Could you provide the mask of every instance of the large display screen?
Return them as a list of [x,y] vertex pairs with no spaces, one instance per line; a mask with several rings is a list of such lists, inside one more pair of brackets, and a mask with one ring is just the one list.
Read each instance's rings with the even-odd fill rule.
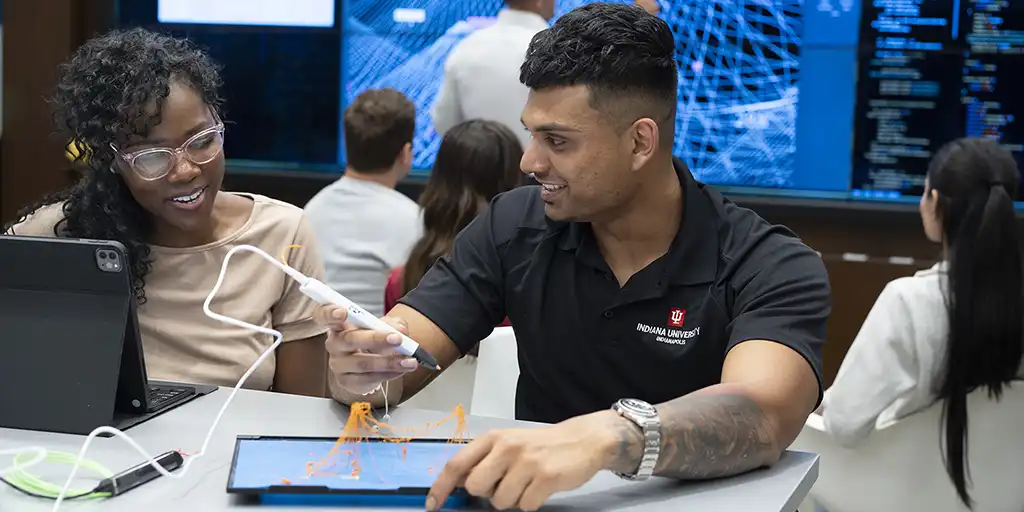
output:
[[[420,172],[429,172],[440,143],[440,136],[435,132],[431,118],[431,111],[442,79],[445,60],[456,45],[473,31],[492,25],[504,4],[504,0],[345,0],[343,10],[344,14],[343,47],[344,103],[348,104],[360,93],[370,88],[391,87],[404,92],[417,107],[417,119],[414,146],[414,168]],[[556,0],[556,17],[587,2],[580,0]],[[344,148],[339,146],[339,161],[344,161]],[[618,3],[632,3],[632,0],[612,0]]]
[[[414,143],[414,169],[429,170],[441,140],[432,127],[430,111],[442,80],[444,61],[457,43],[478,28],[489,25],[502,6],[502,0],[465,0],[456,2],[441,0],[346,0],[344,11],[343,51],[344,103],[349,103],[360,93],[371,88],[392,87],[401,91],[416,105],[417,115]],[[340,161],[344,161],[344,147],[338,155]]]
[[[674,152],[683,158],[700,178],[708,182],[792,193],[793,189],[841,194],[847,191],[851,160],[830,162],[824,158],[849,149],[852,120],[858,12],[852,8],[814,6],[805,16],[802,0],[756,2],[729,0],[662,2],[660,14],[674,31],[679,72],[679,101]],[[444,57],[468,34],[493,22],[503,0],[448,1],[444,0],[347,0],[344,11],[343,48],[346,103],[368,88],[394,87],[407,94],[418,107],[414,167],[430,169],[440,140],[432,125],[430,112],[443,76]],[[801,144],[797,110],[802,99],[812,106],[801,112],[813,140],[804,142],[811,154],[798,158],[797,146]],[[817,69],[810,70],[809,91],[801,91],[801,50],[806,48]],[[824,124],[846,132],[826,139],[813,132]],[[583,0],[559,1],[556,16],[587,2]],[[849,92],[841,100],[833,85],[844,81]],[[805,26],[814,26],[808,35]]]
[[[963,136],[981,136],[995,138],[1014,151],[1020,166],[1023,162],[1024,128],[1016,115],[1024,112],[1024,100],[1019,91],[1024,90],[1024,2],[1017,0],[953,0],[909,3],[897,0],[877,0],[864,6],[860,37],[865,43],[860,55],[855,122],[854,167],[851,183],[851,195],[900,198],[919,196],[924,188],[924,176],[930,156],[945,142]],[[1024,200],[1024,190],[1020,190],[1017,201]]]
[[[993,136],[1017,151],[1024,137],[1014,115],[1020,102],[1012,93],[1022,78],[1014,63],[1024,47],[1024,0],[929,0],[658,0],[662,17],[674,32],[680,81],[674,153],[686,161],[698,178],[733,193],[831,199],[912,202],[920,196],[926,162],[940,145],[961,135]],[[429,116],[441,82],[445,58],[466,35],[493,24],[504,0],[312,0],[276,2],[290,10],[277,25],[267,22],[273,0],[260,0],[260,13],[221,8],[215,13],[187,13],[188,0],[158,0],[151,2],[122,2],[121,24],[159,27],[197,39],[224,65],[230,121],[226,151],[235,165],[342,172],[345,161],[340,114],[354,97],[368,88],[393,87],[403,92],[416,104],[418,116],[414,145],[414,174],[428,175],[440,141]],[[556,17],[591,0],[557,0]],[[335,23],[327,27],[327,2],[333,2]]]
[[[223,95],[225,102],[225,154],[232,164],[278,170],[289,169],[339,171],[338,150],[341,135],[339,121],[341,78],[341,13],[337,0],[226,0],[214,2],[199,2],[188,0],[123,0],[117,3],[119,25],[124,27],[139,26],[188,38],[207,50],[222,67]],[[306,8],[308,12],[283,14],[283,9]],[[328,13],[334,17],[332,23],[326,24]],[[269,20],[276,17],[280,23],[270,25]],[[159,19],[175,20],[163,23]]]
[[160,23],[191,24],[249,25],[310,27],[334,27],[336,0],[291,0],[284,2],[277,0],[219,0],[212,3],[207,0],[162,0],[158,3],[157,18]]

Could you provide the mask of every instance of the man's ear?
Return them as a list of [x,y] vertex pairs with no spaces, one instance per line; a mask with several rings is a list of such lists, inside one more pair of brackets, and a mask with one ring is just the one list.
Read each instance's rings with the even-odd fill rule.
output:
[[399,162],[402,167],[411,167],[413,160],[413,149],[411,143],[406,143],[403,147],[399,155]]
[[633,169],[636,170],[641,168],[653,158],[658,149],[660,133],[659,128],[656,122],[649,118],[641,118],[633,123],[628,131],[632,139],[632,151]]

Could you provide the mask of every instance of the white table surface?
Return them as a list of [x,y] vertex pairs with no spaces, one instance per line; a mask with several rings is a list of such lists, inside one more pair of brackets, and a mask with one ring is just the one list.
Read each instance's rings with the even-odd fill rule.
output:
[[[95,501],[64,501],[60,511],[101,511],[171,510],[212,511],[260,508],[276,512],[306,512],[325,508],[243,505],[225,491],[236,435],[339,436],[348,414],[348,409],[330,400],[243,390],[239,392],[219,425],[206,455],[193,463],[183,479],[159,478],[113,499]],[[730,478],[704,482],[683,483],[657,478],[644,482],[626,482],[605,471],[579,489],[554,495],[542,510],[559,511],[633,510],[638,511],[793,512],[809,491],[818,474],[818,455],[788,451],[774,467]],[[198,452],[215,415],[232,390],[223,388],[128,430],[128,434],[154,456],[176,448],[188,453]],[[0,429],[0,450],[33,445],[77,454],[86,436],[78,436],[6,429]],[[91,445],[86,457],[102,464],[116,473],[142,462],[144,458],[119,438],[98,438]],[[0,511],[34,512],[52,510],[53,501],[27,497],[0,483]],[[399,407],[392,410],[391,423],[396,426],[417,426],[442,419],[449,413]],[[466,416],[471,437],[494,428],[533,426],[537,424],[490,418]],[[47,464],[39,473],[62,483],[71,466]],[[0,468],[11,465],[11,457],[1,457]],[[447,436],[451,431],[441,427],[434,437]],[[376,508],[367,510],[416,510],[412,508]]]

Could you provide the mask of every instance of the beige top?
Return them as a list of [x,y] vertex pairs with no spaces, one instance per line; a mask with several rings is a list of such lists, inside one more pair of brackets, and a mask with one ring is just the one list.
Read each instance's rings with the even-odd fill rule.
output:
[[[138,317],[148,375],[151,379],[234,386],[242,375],[273,342],[273,337],[230,325],[207,317],[202,306],[218,278],[226,253],[237,245],[252,245],[279,259],[289,244],[303,246],[287,250],[288,263],[304,274],[322,279],[323,269],[313,235],[300,208],[263,196],[239,193],[255,202],[250,219],[234,234],[216,242],[192,248],[171,248],[152,246],[152,271],[145,279],[146,303],[139,306]],[[223,284],[210,306],[214,312],[281,331],[284,343],[316,336],[327,331],[312,319],[316,304],[301,293],[298,284],[258,255],[248,252],[233,254]],[[63,218],[59,204],[42,207],[22,222],[12,227],[13,235],[54,236],[54,225]],[[249,377],[244,388],[270,390],[274,380],[276,361],[273,354]]]

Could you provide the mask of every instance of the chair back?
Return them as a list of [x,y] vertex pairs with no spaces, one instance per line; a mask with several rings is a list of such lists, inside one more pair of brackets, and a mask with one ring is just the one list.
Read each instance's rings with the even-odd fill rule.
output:
[[[942,421],[942,401],[871,434],[866,440],[853,449],[842,448],[825,432],[821,416],[812,414],[791,450],[818,453],[821,457],[818,479],[809,494],[815,507],[832,512],[861,512],[884,511],[915,512],[969,512],[958,498],[943,461],[945,427]],[[968,396],[968,491],[975,504],[972,512],[1024,512],[1024,382],[1017,381],[1010,389],[1005,389],[999,402],[989,399],[986,388],[979,389]]]
[[402,407],[451,412],[460,404],[467,408],[472,400],[477,369],[476,360],[470,356],[459,359],[449,367],[439,376],[427,385],[412,397],[402,402]]
[[512,327],[497,327],[489,336],[480,342],[472,400],[469,412],[473,415],[494,417],[514,420],[515,408],[515,397],[519,374],[518,355],[516,338]]

